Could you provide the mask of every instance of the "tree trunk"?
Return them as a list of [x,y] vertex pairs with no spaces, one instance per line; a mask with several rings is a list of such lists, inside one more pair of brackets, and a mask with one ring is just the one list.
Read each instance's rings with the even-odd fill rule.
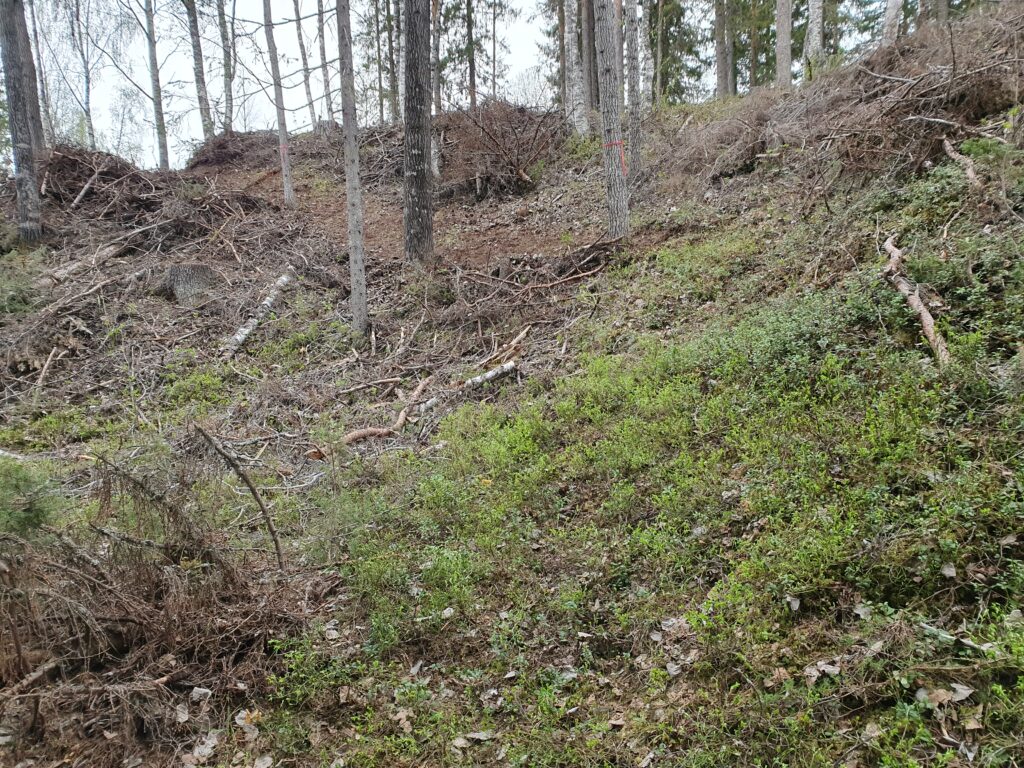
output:
[[181,0],[185,9],[189,31],[193,61],[193,70],[204,140],[209,140],[214,134],[214,128],[205,76],[205,67],[201,44],[200,32],[196,0]]
[[776,0],[776,88],[789,88],[792,83],[792,0]]
[[805,79],[812,79],[816,69],[824,59],[823,0],[809,0],[808,9],[808,18],[803,56],[804,61],[808,71],[805,75]]
[[92,74],[87,47],[88,43],[87,21],[83,20],[80,0],[73,0],[68,9],[71,32],[72,44],[77,54],[82,68],[83,84],[81,105],[85,122],[86,132],[90,150],[97,151],[96,137],[92,112]]
[[271,0],[263,0],[264,27],[265,31],[274,92],[274,98],[278,127],[279,151],[282,174],[284,205],[289,208],[295,208],[297,203],[294,190],[289,155],[288,134],[287,123],[277,49],[274,34],[274,26],[271,5]]
[[391,118],[394,123],[398,123],[401,118],[399,110],[398,95],[399,90],[398,81],[398,73],[395,54],[395,20],[390,0],[381,0],[385,5],[385,25],[387,37],[388,68],[389,84],[389,102]]
[[582,66],[577,39],[577,0],[566,0],[565,5],[566,16],[564,45],[566,54],[567,99],[565,106],[566,114],[571,123],[576,134],[583,137],[590,133],[589,114],[585,104]]
[[382,54],[381,37],[382,31],[380,15],[380,0],[372,0],[374,33],[374,43],[376,62],[378,109],[379,124],[383,125],[385,121],[385,115],[384,106],[385,100],[383,82],[383,77],[384,63]]
[[621,120],[620,87],[618,81],[617,50],[617,38],[614,27],[615,19],[613,0],[594,0],[597,57],[599,73],[600,102],[606,193],[609,216],[608,234],[612,238],[622,238],[628,236],[629,224],[628,194]]
[[435,114],[441,114],[443,110],[441,82],[440,36],[441,0],[432,0],[431,9],[431,22],[432,36],[431,40],[432,50],[431,59],[433,98]]
[[404,108],[407,89],[406,80],[407,34],[407,10],[402,0],[395,0],[395,27],[398,82],[398,99],[399,115],[404,114]]
[[28,6],[31,23],[32,37],[37,58],[37,69],[38,91],[40,97],[42,116],[44,143],[48,144],[54,141],[54,130],[53,117],[48,85],[46,79],[42,50],[39,37],[34,4],[33,0],[28,0]]
[[664,93],[663,86],[663,42],[664,20],[664,0],[657,0],[656,40],[655,57],[655,70],[654,103],[660,107]]
[[557,0],[556,7],[557,14],[558,48],[558,81],[560,102],[567,115],[569,102],[566,69],[566,17],[565,0]]
[[22,0],[16,0],[14,14],[10,20],[15,26],[18,39],[18,53],[21,58],[20,70],[24,79],[23,85],[26,101],[31,143],[33,154],[37,161],[42,160],[45,154],[46,142],[39,99],[39,85],[25,11]]
[[620,104],[625,104],[625,51],[624,28],[623,20],[624,18],[622,0],[614,0],[613,7],[614,14],[613,21],[613,28],[615,36],[615,58],[617,69],[617,76],[620,89]]
[[24,69],[25,58],[31,56],[31,51],[21,51],[23,43],[19,31],[18,14],[24,24],[24,8],[19,0],[0,0],[0,56],[2,60],[8,107],[8,115],[15,169],[15,185],[19,236],[26,243],[36,243],[41,237],[40,200],[30,122],[31,100],[39,97],[26,89],[27,75]]
[[581,49],[582,75],[584,87],[583,95],[585,109],[589,115],[596,111],[598,98],[596,87],[596,65],[594,57],[596,53],[594,34],[593,0],[581,0]]
[[498,0],[491,0],[491,44],[492,48],[491,55],[491,98],[496,101],[497,97],[497,92],[496,88],[498,60],[497,53],[497,32],[496,28],[497,18]]
[[231,135],[233,128],[233,114],[234,108],[233,93],[235,46],[233,30],[233,13],[232,17],[231,32],[228,24],[225,4],[225,0],[217,0],[218,25],[221,41],[223,60],[223,81],[224,101],[223,130],[226,135]]
[[631,184],[637,180],[641,166],[643,97],[640,84],[641,80],[639,46],[639,25],[637,0],[625,0],[623,7],[625,26],[626,68],[628,75],[628,93],[629,115],[628,127],[629,135],[629,162],[628,166],[629,180]]
[[649,107],[654,104],[653,87],[653,54],[650,37],[651,29],[651,0],[641,0],[641,17],[639,31],[639,46],[641,91],[645,106]]
[[949,19],[949,0],[933,0],[933,13],[935,22],[942,25],[947,24]]
[[404,0],[407,27],[405,74],[407,93],[404,107],[405,127],[404,150],[405,175],[404,196],[405,254],[410,261],[420,264],[432,264],[434,260],[432,182],[433,178],[430,166],[431,136],[430,37],[430,0]]
[[724,98],[730,94],[729,85],[729,75],[728,68],[730,64],[730,59],[727,49],[727,39],[726,0],[714,0],[714,36],[716,71],[716,98]]
[[476,61],[476,48],[474,36],[473,0],[465,0],[467,46],[469,99],[470,109],[475,111],[477,106]]
[[749,53],[750,57],[749,66],[749,89],[752,90],[758,85],[758,66],[761,53],[761,47],[759,19],[758,17],[759,11],[756,0],[751,0],[750,9],[750,15],[751,23],[749,31]]
[[347,215],[351,285],[350,303],[353,330],[360,335],[366,335],[368,331],[368,317],[363,228],[363,207],[361,186],[359,174],[359,153],[357,115],[352,48],[349,0],[338,0],[337,11],[341,89]]
[[883,25],[882,42],[883,45],[894,45],[898,36],[902,13],[902,0],[886,0]]
[[728,0],[726,0],[725,6],[726,8],[725,27],[726,35],[726,50],[727,62],[726,69],[728,82],[727,87],[728,95],[733,96],[737,94],[737,84],[736,71],[737,67],[736,54],[736,40],[734,28],[734,20],[733,16],[734,8]]
[[293,0],[294,16],[294,21],[300,56],[304,88],[306,95],[311,129],[316,127],[317,120],[311,88],[309,62],[302,26],[302,14],[299,0]]
[[[317,0],[317,17],[319,48],[321,63],[321,72],[323,80],[325,115],[325,119],[333,123],[334,116],[331,92],[331,81],[326,52],[325,23],[325,14],[323,0]],[[378,47],[377,52],[379,57],[379,38],[377,42]]]
[[148,51],[151,86],[151,96],[157,140],[160,170],[165,171],[169,170],[169,156],[166,123],[164,117],[162,93],[156,42],[155,13],[154,0],[144,0],[144,11],[146,27],[146,39]]

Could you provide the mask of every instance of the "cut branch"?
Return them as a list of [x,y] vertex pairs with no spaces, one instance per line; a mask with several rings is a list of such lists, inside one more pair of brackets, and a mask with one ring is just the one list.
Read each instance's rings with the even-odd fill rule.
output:
[[944,338],[936,328],[934,318],[920,296],[918,287],[903,272],[902,265],[904,253],[895,245],[896,235],[893,235],[886,240],[884,246],[890,257],[883,270],[883,275],[904,297],[907,303],[917,316],[924,335],[932,349],[940,369],[946,366],[950,361],[950,355]]
[[348,433],[342,439],[343,445],[350,445],[363,440],[378,437],[385,437],[397,434],[406,424],[409,412],[419,401],[425,389],[432,377],[428,376],[419,383],[398,415],[394,423],[389,427],[370,427],[358,429]]
[[232,336],[222,347],[222,358],[227,359],[233,357],[248,338],[272,309],[275,303],[292,280],[292,268],[289,266],[287,271],[277,279],[271,291],[257,307],[253,314]]

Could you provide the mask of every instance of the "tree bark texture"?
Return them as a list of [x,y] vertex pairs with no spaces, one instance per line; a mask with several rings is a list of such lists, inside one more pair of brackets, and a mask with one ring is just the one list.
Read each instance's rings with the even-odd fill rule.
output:
[[431,142],[430,27],[430,0],[404,0],[406,27],[405,81],[407,88],[404,110],[405,123],[404,144],[404,207],[405,253],[410,261],[420,264],[430,264],[434,261],[432,188],[433,176],[430,165]]
[[169,156],[166,123],[164,115],[162,91],[157,50],[154,0],[144,0],[144,12],[146,27],[146,39],[148,52],[151,87],[150,95],[152,102],[157,141],[160,170],[169,171]]
[[297,203],[294,190],[290,164],[287,121],[280,73],[278,56],[274,33],[273,19],[271,5],[271,0],[263,0],[264,24],[274,91],[274,97],[278,127],[279,151],[282,175],[284,206],[291,208],[295,207]]
[[791,86],[792,82],[792,0],[777,0],[776,5],[776,70],[775,85],[779,88],[786,88]]
[[609,215],[608,228],[609,237],[617,239],[627,237],[629,230],[628,194],[621,117],[620,85],[618,81],[617,48],[617,36],[614,29],[615,19],[613,0],[595,0],[594,5],[600,107],[602,127],[603,151],[607,202]]

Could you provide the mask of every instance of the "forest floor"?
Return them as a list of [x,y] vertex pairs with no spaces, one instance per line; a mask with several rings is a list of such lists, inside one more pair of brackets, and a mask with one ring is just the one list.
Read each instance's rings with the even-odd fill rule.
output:
[[[403,262],[400,187],[390,171],[367,178],[366,228],[373,337],[361,342],[347,328],[344,188],[335,140],[300,136],[295,159],[299,210],[284,210],[264,136],[239,136],[181,174],[142,173],[111,158],[65,149],[49,163],[46,249],[9,252],[0,263],[0,331],[6,355],[0,398],[0,651],[0,764],[44,766],[718,766],[1019,765],[1024,759],[1024,304],[1024,164],[1017,98],[1021,60],[1010,56],[1024,18],[1006,9],[909,40],[797,89],[666,111],[651,119],[628,243],[604,242],[599,143],[566,139],[529,170],[534,186],[476,200],[463,189],[446,189],[434,222],[440,266],[431,273]],[[198,299],[180,304],[155,291],[170,263],[209,265],[216,276]],[[240,349],[226,355],[222,347],[286,273],[294,277]],[[899,290],[903,277],[936,320],[950,359],[937,355]],[[363,147],[368,169],[392,155],[377,133]],[[904,259],[884,274],[890,235]],[[263,509],[276,522],[281,568]]]

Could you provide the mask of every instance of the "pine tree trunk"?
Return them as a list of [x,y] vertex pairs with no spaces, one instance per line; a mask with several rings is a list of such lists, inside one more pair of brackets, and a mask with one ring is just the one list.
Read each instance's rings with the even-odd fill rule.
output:
[[19,0],[0,0],[0,56],[2,60],[15,171],[15,185],[19,236],[26,243],[36,243],[41,237],[40,201],[30,123],[30,101],[38,96],[26,89],[27,76],[24,70],[25,55],[31,56],[31,51],[23,51],[17,16],[24,22],[24,10]]
[[392,122],[397,123],[401,120],[398,98],[399,89],[398,80],[398,72],[395,53],[395,19],[390,0],[381,0],[385,5],[385,25],[387,37],[388,68],[389,84],[389,103]]
[[824,59],[824,37],[823,0],[809,0],[808,7],[808,18],[803,56],[805,65],[809,70],[809,79],[813,78],[816,69]]
[[596,82],[596,73],[594,29],[593,0],[581,0],[581,53],[584,106],[589,118],[597,110],[598,96],[595,86]]
[[193,60],[193,71],[202,128],[204,140],[209,140],[214,134],[214,128],[205,76],[205,67],[201,44],[201,40],[196,0],[182,0],[187,19]]
[[44,144],[53,143],[54,135],[53,114],[49,94],[49,89],[46,79],[42,50],[39,37],[34,4],[33,0],[28,0],[28,7],[31,20],[32,37],[37,58],[37,78],[43,128]]
[[733,96],[737,94],[737,81],[736,72],[737,68],[736,57],[736,39],[734,29],[734,22],[733,15],[734,7],[726,0],[726,16],[725,20],[726,38],[726,50],[727,62],[726,66],[727,78],[727,91],[728,95]]
[[407,259],[418,264],[432,264],[434,260],[432,183],[433,177],[430,166],[431,139],[430,30],[430,0],[404,0],[407,24],[405,75],[407,90],[404,108],[405,126],[404,155],[405,170],[404,203],[405,251]]
[[310,71],[306,46],[302,26],[302,14],[299,0],[293,0],[294,16],[294,21],[300,56],[304,88],[307,100],[307,106],[310,118],[310,128],[316,128],[317,120],[311,88]]
[[628,165],[629,181],[632,185],[637,180],[641,167],[642,133],[642,117],[644,101],[641,91],[641,78],[639,44],[639,25],[637,0],[624,0],[623,9],[625,26],[626,68],[628,75],[628,90],[629,118],[628,122],[629,140],[629,161]]
[[663,43],[664,21],[664,0],[657,0],[657,21],[656,38],[655,61],[655,70],[654,103],[660,108],[664,92],[663,87]]
[[749,31],[749,89],[752,90],[758,85],[758,68],[761,49],[760,30],[758,16],[759,10],[756,0],[751,0],[750,9],[751,25]]
[[492,100],[497,100],[497,89],[496,91],[498,61],[497,50],[497,39],[498,39],[496,26],[497,22],[497,16],[498,0],[491,0],[491,44],[492,48],[491,55],[491,96]]
[[882,45],[893,45],[897,41],[900,26],[902,11],[902,0],[886,0],[883,26]]
[[363,228],[363,206],[359,167],[358,129],[352,48],[349,0],[338,0],[337,11],[343,130],[344,134],[344,154],[351,285],[350,304],[352,315],[352,328],[357,334],[366,335],[368,331],[368,317]]
[[263,0],[264,27],[265,31],[274,92],[274,99],[278,126],[279,152],[282,172],[283,192],[283,199],[285,207],[294,208],[297,204],[293,184],[289,154],[289,140],[282,84],[280,74],[279,61],[274,33],[274,26],[271,5],[271,0]]
[[569,100],[566,70],[566,17],[565,0],[557,0],[556,4],[558,32],[558,80],[560,104],[567,113]]
[[618,81],[617,48],[617,38],[614,27],[615,17],[612,0],[594,0],[597,59],[599,75],[598,79],[607,203],[609,214],[608,234],[612,238],[622,238],[628,236],[629,228],[628,190],[627,186],[621,117],[620,85]]
[[406,77],[407,39],[407,9],[403,0],[395,0],[395,27],[398,82],[398,91],[397,91],[399,115],[404,115],[406,94],[407,92]]
[[730,59],[727,48],[727,37],[726,0],[714,0],[714,37],[716,72],[716,98],[725,98],[730,94],[729,87],[729,77],[728,68],[730,64]]
[[[331,81],[326,52],[325,21],[325,14],[323,0],[317,0],[317,24],[322,77],[323,81],[325,114],[325,119],[329,122],[334,122],[334,115],[331,92]],[[379,39],[377,42],[379,47]]]
[[431,10],[432,48],[431,60],[433,99],[435,114],[441,114],[443,110],[441,84],[440,34],[441,0],[432,0]]
[[383,125],[385,121],[385,115],[384,106],[385,100],[383,82],[383,75],[384,63],[382,55],[381,37],[382,33],[380,14],[380,0],[372,0],[374,31],[374,41],[376,64],[379,123]]
[[615,48],[618,83],[620,87],[620,104],[625,104],[625,45],[623,5],[622,0],[614,0],[613,7],[614,14],[613,21],[613,28],[615,36]]
[[566,52],[567,99],[565,106],[566,114],[571,123],[576,134],[583,137],[590,133],[589,114],[585,106],[583,74],[577,35],[577,0],[566,0],[565,5],[566,16],[564,45]]
[[225,4],[227,0],[217,0],[218,27],[220,35],[223,59],[223,85],[224,99],[223,132],[227,135],[231,135],[233,128],[233,113],[234,109],[233,92],[235,47],[233,31],[233,17],[230,31],[228,23]]
[[46,142],[41,113],[39,98],[39,85],[25,11],[22,0],[16,0],[14,12],[11,21],[15,25],[18,38],[18,51],[21,58],[20,70],[24,79],[23,86],[26,97],[31,144],[34,156],[38,161],[42,160],[45,154]]
[[160,170],[169,171],[169,156],[166,123],[164,118],[163,101],[156,41],[155,14],[154,0],[144,0],[144,12],[146,27],[146,41],[148,50],[151,87],[151,96],[157,140],[159,163]]
[[475,111],[477,107],[476,59],[476,46],[474,36],[473,0],[465,0],[467,46],[469,99],[470,109]]
[[792,0],[776,0],[776,88],[789,88],[792,83]]

